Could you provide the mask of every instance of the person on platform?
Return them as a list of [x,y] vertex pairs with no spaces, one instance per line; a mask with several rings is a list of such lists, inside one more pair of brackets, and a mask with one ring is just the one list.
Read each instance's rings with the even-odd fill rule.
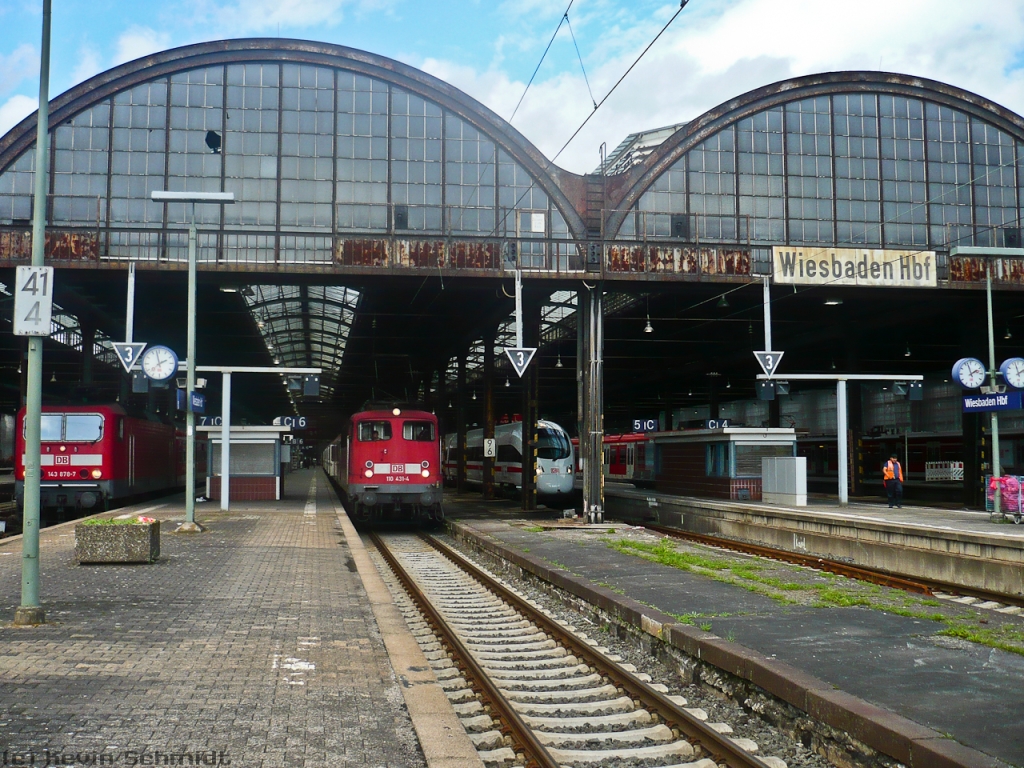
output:
[[902,509],[903,483],[903,477],[902,468],[895,453],[893,453],[883,468],[883,483],[888,496],[889,508],[897,507]]

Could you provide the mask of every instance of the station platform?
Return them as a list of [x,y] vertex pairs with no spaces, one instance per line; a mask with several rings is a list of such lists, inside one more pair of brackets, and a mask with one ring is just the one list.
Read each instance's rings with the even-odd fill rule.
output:
[[1014,525],[1008,517],[994,522],[987,512],[917,505],[889,509],[885,501],[855,500],[843,507],[835,499],[809,497],[807,506],[785,506],[754,502],[674,496],[619,483],[609,483],[605,489],[607,515],[619,519],[655,522],[703,534],[716,535],[959,585],[1014,595],[1024,595],[1024,525]]
[[155,564],[78,566],[74,560],[74,522],[41,531],[41,600],[47,623],[36,627],[11,626],[21,587],[21,537],[0,541],[0,750],[4,765],[224,765],[272,768],[291,766],[447,766],[455,768],[482,766],[385,588],[320,471],[310,470],[289,475],[290,497],[280,502],[239,502],[226,514],[213,502],[196,504],[196,520],[208,530],[199,534],[172,534],[184,517],[184,499],[120,509],[103,516],[143,513],[161,520],[161,556]]
[[[1010,632],[1024,633],[1024,620],[1019,615],[980,611],[959,604],[933,608],[902,603],[902,593],[893,592],[897,613],[857,604],[848,606],[793,602],[759,593],[757,584],[745,586],[625,553],[608,542],[629,535],[631,526],[620,524],[587,525],[580,520],[561,520],[545,511],[527,516],[507,509],[499,520],[475,515],[480,498],[466,494],[447,506],[453,534],[469,547],[500,558],[595,605],[637,632],[653,635],[691,658],[714,667],[707,679],[721,681],[720,671],[736,677],[726,687],[752,683],[827,724],[853,734],[861,741],[909,766],[1024,766],[1024,742],[1016,712],[1024,711],[1024,656],[939,633],[946,626],[982,621],[981,627],[1006,626]],[[967,530],[986,525],[986,518],[952,517]],[[944,624],[921,616],[931,610],[942,610],[952,619]],[[1012,526],[995,526],[999,533],[1018,530]],[[858,519],[867,522],[871,512],[863,509]],[[869,597],[882,588],[865,585]],[[895,520],[878,519],[878,524],[897,525]],[[908,515],[915,512],[904,508],[893,513]]]

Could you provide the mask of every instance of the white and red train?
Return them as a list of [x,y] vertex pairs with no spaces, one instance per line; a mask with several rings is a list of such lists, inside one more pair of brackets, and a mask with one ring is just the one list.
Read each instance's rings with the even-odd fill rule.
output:
[[[555,506],[568,504],[574,491],[574,447],[566,431],[556,423],[539,419],[537,426],[536,484],[538,500]],[[522,491],[522,422],[495,425],[495,446],[494,481],[496,486],[513,493]],[[482,487],[484,450],[483,429],[474,429],[466,432],[466,483]],[[445,478],[453,484],[457,476],[457,434],[445,435],[445,455],[444,468]]]
[[368,410],[351,415],[347,433],[338,437],[325,449],[322,459],[324,470],[340,489],[354,520],[360,524],[394,520],[434,523],[444,520],[441,466],[441,445],[436,415],[420,410],[406,410],[396,407],[390,410]]
[[[185,483],[185,436],[183,431],[171,424],[129,416],[121,406],[114,404],[101,405],[43,406],[41,418],[40,507],[45,510],[101,511],[136,497],[181,489]],[[17,418],[15,453],[15,494],[19,508],[23,505],[25,470],[25,409],[20,409]],[[197,477],[205,477],[205,449],[197,450]]]

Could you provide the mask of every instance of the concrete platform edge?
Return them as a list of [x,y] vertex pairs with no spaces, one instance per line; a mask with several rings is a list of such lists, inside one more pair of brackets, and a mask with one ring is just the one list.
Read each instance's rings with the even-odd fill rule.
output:
[[585,580],[526,553],[514,550],[465,523],[449,521],[449,530],[454,537],[493,555],[513,563],[524,570],[603,610],[624,624],[646,633],[694,658],[718,668],[723,672],[749,682],[833,728],[849,733],[864,744],[913,768],[1007,768],[1002,761],[959,743],[929,728],[835,688],[830,684],[791,666],[692,626],[678,623],[673,617]]
[[[838,513],[716,501],[612,489],[608,493],[607,512],[624,520],[650,518],[652,508],[659,523],[702,534],[715,535],[848,562],[898,573],[1014,595],[1024,594],[1024,537],[1016,531],[1002,536],[956,530],[923,524],[917,526],[855,517],[847,519]],[[649,500],[654,500],[658,506],[651,508]]]
[[483,763],[406,623],[394,603],[391,595],[370,558],[362,541],[332,489],[336,515],[367,594],[371,609],[382,635],[387,653],[399,682],[406,705],[429,768],[483,768]]

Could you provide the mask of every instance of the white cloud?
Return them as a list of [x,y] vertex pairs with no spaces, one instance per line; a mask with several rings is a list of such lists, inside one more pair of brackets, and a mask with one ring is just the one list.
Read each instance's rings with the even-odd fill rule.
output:
[[0,55],[0,93],[7,93],[15,89],[27,78],[38,78],[39,68],[39,54],[34,46],[26,43],[19,46],[8,55]]
[[[950,0],[863,0],[853,9],[839,13],[838,7],[815,0],[732,0],[723,10],[688,6],[559,159],[557,164],[579,173],[591,171],[598,163],[598,147],[605,141],[610,152],[628,133],[691,120],[714,106],[754,89],[780,80],[806,74],[853,69],[890,71],[930,78],[969,90],[1024,114],[1024,4],[1016,0],[992,0],[982,5]],[[547,79],[541,70],[513,124],[550,158],[593,110],[582,75],[569,70]],[[668,16],[630,21],[618,14],[597,41],[583,46],[592,89],[599,102],[662,26]],[[497,57],[485,72],[431,58],[419,66],[467,92],[507,119],[525,86],[497,68],[506,62]]]
[[379,2],[352,0],[239,0],[232,3],[218,5],[205,2],[195,4],[197,26],[212,27],[231,37],[252,33],[269,33],[276,34],[278,30],[293,30],[298,28],[331,26],[340,22],[343,17],[343,9],[348,6],[380,6]]
[[156,52],[164,50],[170,46],[170,35],[165,32],[160,32],[148,27],[133,26],[121,34],[117,41],[115,59],[114,63],[119,64],[149,55]]
[[37,109],[38,105],[38,99],[22,95],[14,95],[0,106],[0,136],[4,135],[12,128]]
[[72,84],[77,84],[86,80],[102,71],[104,69],[99,52],[90,46],[83,45],[79,52],[78,58],[78,62],[71,76],[71,80]]

